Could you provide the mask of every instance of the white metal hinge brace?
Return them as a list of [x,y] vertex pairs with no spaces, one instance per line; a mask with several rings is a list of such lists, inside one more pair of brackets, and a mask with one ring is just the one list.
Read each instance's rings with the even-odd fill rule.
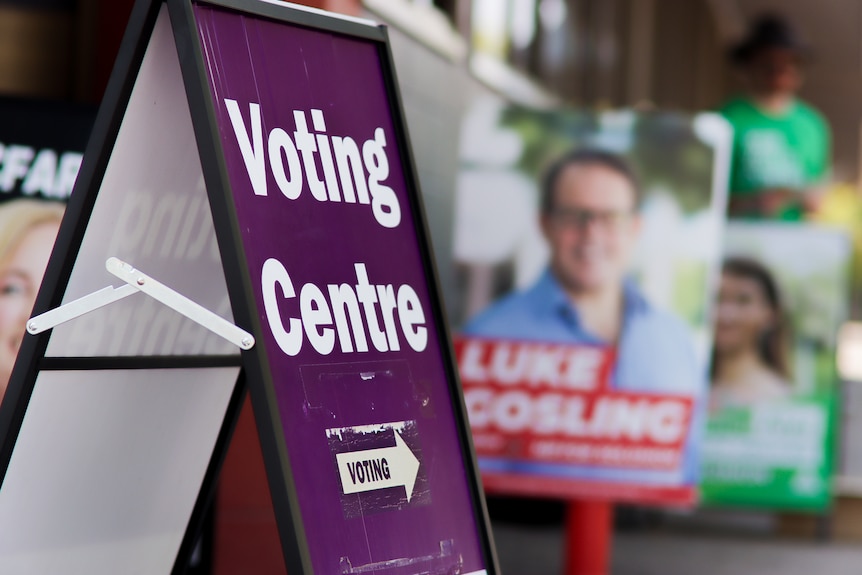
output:
[[28,333],[35,335],[138,292],[142,292],[244,350],[250,350],[255,344],[254,336],[249,333],[158,281],[136,269],[130,264],[112,256],[106,262],[107,271],[127,283],[117,288],[109,286],[29,319],[26,326]]

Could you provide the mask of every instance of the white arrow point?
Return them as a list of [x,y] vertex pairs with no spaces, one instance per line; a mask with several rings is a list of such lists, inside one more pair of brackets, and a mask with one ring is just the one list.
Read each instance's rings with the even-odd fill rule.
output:
[[398,456],[398,464],[397,471],[402,480],[405,487],[408,504],[412,497],[416,479],[420,465],[419,461],[404,441],[400,434],[397,430],[393,430],[395,436],[396,448]]
[[412,498],[420,463],[405,442],[398,431],[393,429],[396,446],[352,452],[338,453],[336,457],[343,493],[348,494],[372,491],[401,486],[405,488],[408,503]]

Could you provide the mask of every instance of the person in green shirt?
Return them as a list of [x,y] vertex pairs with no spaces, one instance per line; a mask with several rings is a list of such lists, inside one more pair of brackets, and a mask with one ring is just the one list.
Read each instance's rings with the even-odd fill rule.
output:
[[725,103],[719,110],[733,127],[734,133],[730,182],[729,214],[733,217],[798,221],[817,208],[830,167],[830,131],[827,123],[820,113],[796,96],[802,82],[801,64],[808,50],[785,21],[773,15],[765,15],[755,21],[746,39],[731,51],[731,60],[741,70],[745,88],[745,93]]

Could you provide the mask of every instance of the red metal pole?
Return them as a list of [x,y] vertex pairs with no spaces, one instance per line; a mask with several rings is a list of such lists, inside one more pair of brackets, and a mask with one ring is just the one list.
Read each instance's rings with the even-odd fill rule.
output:
[[608,502],[590,501],[572,501],[567,504],[565,531],[565,558],[564,575],[609,575],[610,558],[613,522],[613,504]]

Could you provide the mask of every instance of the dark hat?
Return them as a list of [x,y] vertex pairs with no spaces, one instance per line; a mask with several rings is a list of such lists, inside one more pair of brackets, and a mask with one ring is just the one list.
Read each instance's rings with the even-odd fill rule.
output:
[[807,56],[810,52],[810,47],[802,41],[790,24],[779,16],[772,14],[763,14],[755,20],[749,30],[747,37],[741,42],[731,49],[729,54],[731,61],[737,64],[744,64],[750,61],[753,56],[763,49],[770,48],[781,48],[791,50],[802,56]]

